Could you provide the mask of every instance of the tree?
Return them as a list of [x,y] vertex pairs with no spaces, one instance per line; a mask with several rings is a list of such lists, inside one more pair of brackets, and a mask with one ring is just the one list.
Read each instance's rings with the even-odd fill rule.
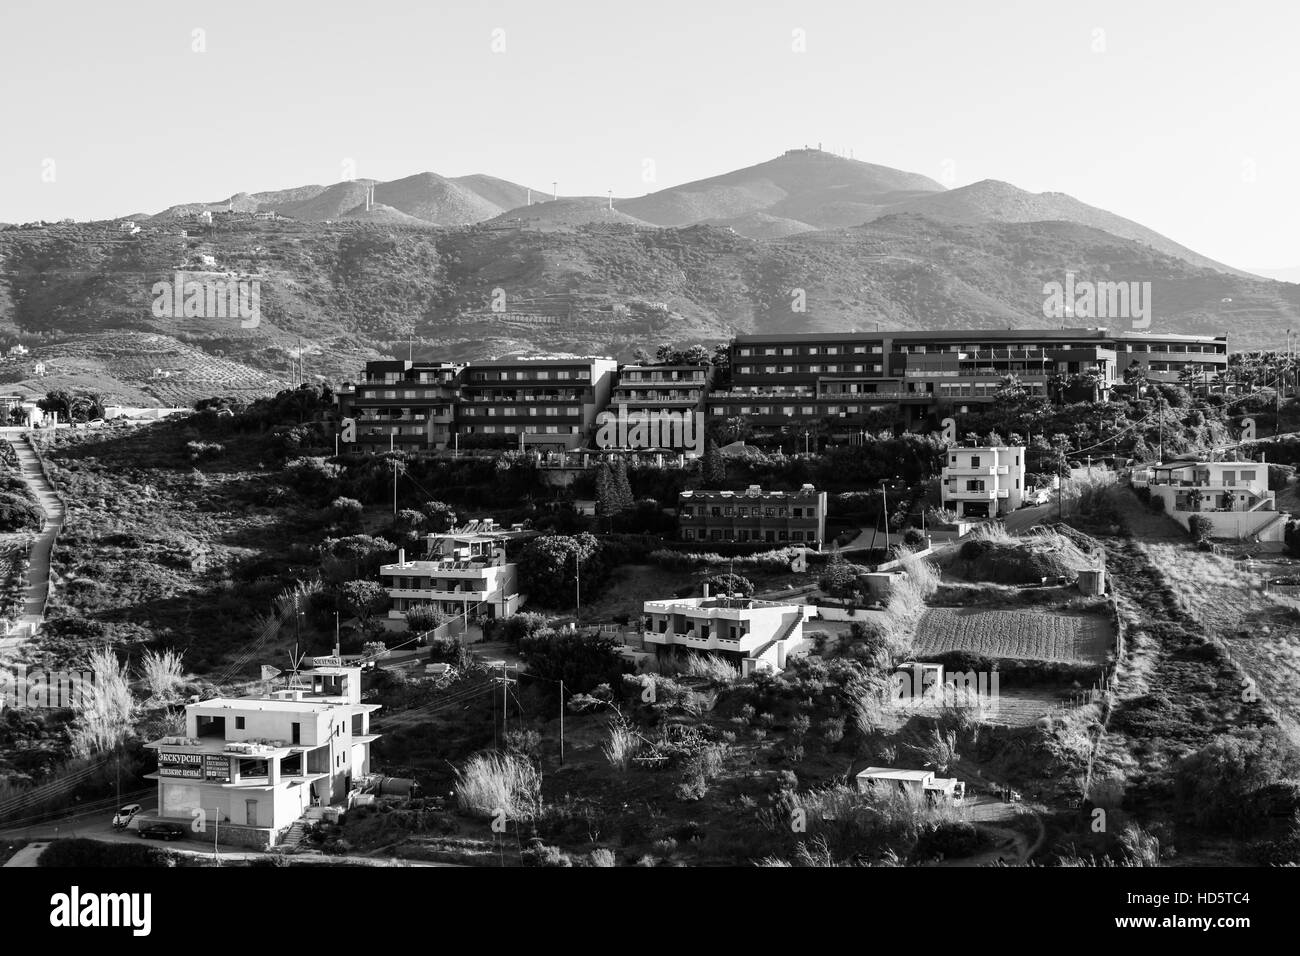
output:
[[544,631],[521,639],[519,647],[520,657],[534,676],[557,683],[563,680],[566,693],[585,694],[603,684],[617,685],[622,674],[632,671],[633,665],[621,656],[618,643],[611,636],[573,632],[556,633]]
[[408,629],[412,632],[421,633],[434,629],[452,617],[431,603],[422,603],[407,607],[405,617]]
[[431,500],[425,502],[422,509],[427,519],[427,528],[434,533],[443,533],[451,531],[455,526],[458,519],[456,511],[449,505],[441,501]]
[[47,391],[46,397],[37,401],[37,405],[43,412],[57,414],[61,420],[66,421],[70,419],[70,409],[73,397],[67,390],[59,389]]
[[347,497],[337,497],[330,505],[330,515],[333,520],[346,527],[352,528],[359,527],[364,509],[362,503],[356,499]]
[[339,572],[344,568],[349,568],[353,577],[358,578],[365,572],[377,572],[383,557],[394,550],[394,546],[385,539],[362,534],[356,534],[337,539],[328,537],[320,547],[322,558],[322,569],[332,580],[340,580]]
[[710,442],[706,449],[702,465],[702,483],[709,488],[720,487],[726,480],[726,466],[724,457],[716,443]]
[[559,535],[546,535],[532,540],[522,550],[517,563],[521,590],[529,595],[531,601],[542,607],[560,608],[572,606],[576,597],[575,584],[580,572],[583,590],[596,587],[603,582],[606,572],[598,540],[589,533],[581,533],[573,536]]
[[753,594],[755,589],[753,583],[746,577],[732,573],[714,575],[707,579],[706,583],[709,587],[711,594],[716,595],[728,594],[749,597]]
[[828,560],[825,570],[819,579],[818,587],[826,594],[833,597],[843,599],[851,598],[858,589],[858,579],[861,574],[866,573],[868,569],[849,562],[838,552],[833,552]]
[[354,580],[341,585],[340,594],[344,607],[362,621],[363,626],[367,624],[372,616],[387,608],[390,600],[386,589],[380,583],[370,580]]
[[614,462],[612,473],[612,486],[613,497],[619,513],[632,509],[635,503],[630,484],[626,462],[620,458]]
[[394,524],[394,528],[398,535],[403,536],[409,541],[418,541],[420,528],[426,523],[425,515],[420,511],[412,509],[403,509],[398,512]]

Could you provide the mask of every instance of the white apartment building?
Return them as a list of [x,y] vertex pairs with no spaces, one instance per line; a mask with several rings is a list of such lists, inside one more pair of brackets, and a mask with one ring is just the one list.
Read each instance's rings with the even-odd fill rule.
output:
[[1286,515],[1277,513],[1275,493],[1268,489],[1268,467],[1266,463],[1249,461],[1176,461],[1136,470],[1133,475],[1134,486],[1149,487],[1152,497],[1163,499],[1165,512],[1187,529],[1192,515],[1199,515],[1212,525],[1211,537],[1268,541],[1283,541]]
[[490,617],[506,617],[516,613],[524,598],[518,591],[517,565],[506,560],[505,533],[471,526],[464,531],[428,535],[426,558],[407,562],[404,548],[398,551],[398,563],[381,566],[380,575],[392,601],[387,617],[394,622],[404,620],[407,609],[415,605],[432,604],[442,612],[453,615],[485,614]]
[[[379,736],[370,732],[370,717],[381,705],[361,703],[361,667],[328,666],[302,671],[293,680],[262,696],[213,699],[186,705],[186,736],[168,736],[144,745],[157,754],[158,770],[145,776],[158,784],[158,818],[180,822],[209,840],[257,846],[274,846],[287,830],[313,807],[347,807],[354,780],[370,773],[370,744]],[[195,821],[202,821],[202,830],[194,830]]]
[[738,666],[745,676],[759,670],[779,671],[784,669],[789,656],[802,648],[804,617],[808,607],[802,605],[773,603],[738,597],[718,596],[649,601],[643,604],[644,643],[668,653],[675,647],[718,656]]
[[1020,508],[1025,494],[1025,448],[1021,446],[950,447],[947,451],[940,488],[942,504],[962,516],[977,517],[993,517]]

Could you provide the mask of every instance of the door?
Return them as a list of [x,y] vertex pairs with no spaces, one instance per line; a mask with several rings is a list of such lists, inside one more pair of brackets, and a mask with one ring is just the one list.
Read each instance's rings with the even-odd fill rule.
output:
[[258,801],[254,800],[246,800],[246,823],[250,826],[257,826],[258,822],[257,815]]

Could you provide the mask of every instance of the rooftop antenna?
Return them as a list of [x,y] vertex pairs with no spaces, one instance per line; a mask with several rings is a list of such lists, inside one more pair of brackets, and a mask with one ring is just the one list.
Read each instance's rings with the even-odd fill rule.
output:
[[299,671],[305,655],[300,652],[296,642],[294,649],[289,655],[290,661],[290,668],[287,686],[289,690],[302,690],[303,686],[299,678]]

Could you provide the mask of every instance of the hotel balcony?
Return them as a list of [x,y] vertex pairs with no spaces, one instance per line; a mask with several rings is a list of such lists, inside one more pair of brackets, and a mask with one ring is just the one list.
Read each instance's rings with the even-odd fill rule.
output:
[[[722,650],[736,652],[743,652],[746,642],[740,640],[711,636],[707,638],[698,637],[695,633],[657,632],[647,631],[644,635],[644,642],[649,644],[670,645],[690,647],[699,650]],[[750,647],[758,645],[758,640],[748,641]]]
[[1008,475],[1008,465],[973,466],[956,466],[947,466],[942,470],[945,476],[987,476]]
[[1009,498],[1009,489],[986,489],[982,490],[948,489],[944,491],[944,495],[947,500],[980,501],[989,501],[1001,498]]

